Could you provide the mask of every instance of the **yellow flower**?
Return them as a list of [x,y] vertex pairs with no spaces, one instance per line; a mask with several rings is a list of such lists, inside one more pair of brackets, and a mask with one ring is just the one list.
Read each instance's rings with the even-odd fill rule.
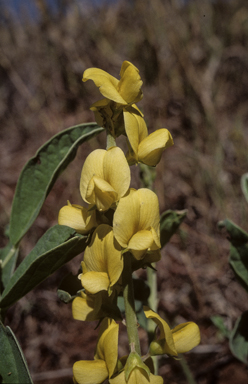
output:
[[187,352],[197,346],[200,342],[200,336],[199,327],[193,322],[182,323],[171,330],[168,324],[156,313],[149,308],[144,306],[144,312],[146,317],[151,319],[158,325],[160,332],[159,338],[155,338],[150,345],[150,349],[149,351],[152,356],[155,355],[167,354],[173,356],[178,356],[178,354]]
[[80,294],[82,295],[75,298],[72,303],[72,314],[74,319],[82,321],[90,321],[99,320],[105,317],[110,317],[118,321],[122,320],[121,314],[119,309],[115,303],[115,294],[109,297],[107,291],[101,291],[93,295],[91,294],[87,294],[81,291]]
[[160,242],[160,224],[158,199],[155,193],[148,189],[143,188],[138,190],[130,189],[128,194],[120,200],[114,215],[113,226],[114,236],[122,247],[126,250],[130,250],[136,259],[140,259],[144,257],[146,252],[151,250],[152,251],[157,250],[161,247]]
[[114,378],[109,380],[109,384],[163,384],[163,378],[159,376],[153,375],[154,374],[150,373],[149,377],[146,372],[142,369],[138,367],[137,367],[132,370],[132,371],[129,377],[127,382],[126,383],[125,376],[125,372],[123,371],[117,376]]
[[95,356],[93,361],[80,361],[76,362],[73,366],[73,376],[76,383],[83,384],[100,384],[109,377],[110,378],[113,374],[115,370],[118,358],[118,332],[119,326],[112,320],[105,318],[100,325],[100,329]]
[[84,207],[77,205],[73,205],[68,202],[68,205],[61,208],[59,212],[58,221],[58,225],[65,225],[75,229],[78,233],[85,234],[89,232],[93,228],[97,226],[96,215],[95,211],[89,210]]
[[97,227],[93,234],[90,245],[86,248],[82,265],[83,272],[81,276],[81,282],[86,291],[93,294],[103,290],[107,291],[111,294],[113,287],[119,279],[123,269],[123,258],[121,254],[121,247],[114,238],[112,227],[106,224],[102,224]]
[[156,166],[160,160],[162,155],[163,150],[173,145],[173,140],[171,135],[169,131],[164,128],[157,130],[149,135],[146,124],[142,116],[138,113],[136,109],[132,107],[124,111],[125,130],[131,147],[127,155],[127,159],[130,165],[140,162],[150,166]]
[[138,69],[134,65],[127,61],[124,61],[121,68],[120,75],[120,81],[106,72],[100,69],[96,68],[90,68],[85,71],[83,75],[83,81],[92,80],[99,89],[99,90],[104,97],[117,103],[122,105],[126,105],[135,103],[142,99],[142,90],[141,92],[142,81],[140,77]]
[[86,159],[82,171],[80,183],[80,190],[82,198],[87,202],[95,205],[99,211],[105,211],[109,209],[113,203],[117,202],[122,196],[124,196],[128,189],[130,184],[130,169],[124,154],[120,148],[116,147],[112,147],[107,150],[98,149],[92,152]]

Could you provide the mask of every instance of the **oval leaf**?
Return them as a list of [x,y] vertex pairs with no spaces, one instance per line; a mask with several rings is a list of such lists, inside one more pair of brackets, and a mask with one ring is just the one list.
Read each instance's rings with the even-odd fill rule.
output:
[[16,338],[13,333],[9,327],[4,327],[2,323],[0,323],[0,337],[1,353],[0,376],[1,383],[7,383],[12,384],[20,383],[31,384],[33,383],[29,372],[25,358],[18,342]]
[[59,175],[75,157],[78,146],[104,130],[94,123],[86,123],[69,128],[55,135],[39,149],[34,157],[30,159],[24,167],[19,178],[16,189],[13,203],[10,221],[10,230],[9,234],[12,244],[16,245],[28,230],[36,218],[43,204],[45,199]]
[[248,320],[248,311],[246,311],[238,318],[232,331],[230,335],[229,343],[232,353],[240,360],[246,364],[248,364],[248,326],[247,328]]
[[16,270],[5,289],[3,293],[0,305],[1,308],[6,308],[13,304],[54,272],[81,252],[83,252],[87,244],[88,237],[77,234],[74,229],[64,226],[56,225],[49,229],[39,240],[29,255],[24,259]]

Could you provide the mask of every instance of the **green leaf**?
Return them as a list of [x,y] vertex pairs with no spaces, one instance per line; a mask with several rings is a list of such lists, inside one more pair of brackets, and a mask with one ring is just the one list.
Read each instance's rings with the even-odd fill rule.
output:
[[18,255],[18,248],[17,248],[10,243],[5,247],[1,249],[0,250],[0,260],[2,260],[1,282],[2,283],[1,285],[2,289],[0,289],[1,293],[8,283],[14,271],[15,266]]
[[248,173],[244,173],[246,174],[242,175],[241,180],[241,188],[245,198],[248,203]]
[[239,282],[248,293],[248,247],[247,245],[243,245],[235,246],[231,245],[230,250],[229,263],[234,272],[236,277]]
[[6,308],[13,304],[58,269],[74,257],[80,253],[83,252],[87,244],[88,237],[77,234],[74,229],[64,226],[56,225],[49,229],[40,239],[29,255],[25,258],[16,270],[6,287],[3,293],[0,305],[1,308]]
[[241,245],[248,242],[248,234],[241,228],[230,220],[226,219],[225,220],[218,223],[218,227],[220,228],[224,228],[225,227],[230,236],[229,241],[234,245]]
[[227,338],[229,338],[230,334],[230,332],[226,326],[224,321],[223,317],[222,317],[218,315],[213,315],[215,316],[211,316],[210,318],[214,325],[218,328],[222,335],[226,337]]
[[248,320],[248,311],[246,311],[238,318],[235,324],[234,328],[231,333],[229,341],[230,348],[232,352],[237,358],[243,362],[248,365],[248,326],[247,328]]
[[9,235],[12,244],[16,245],[28,230],[38,215],[46,197],[50,191],[56,180],[61,173],[75,157],[79,145],[90,139],[95,135],[103,131],[103,128],[98,127],[96,123],[87,123],[69,128],[57,134],[46,143],[39,149],[34,157],[30,159],[24,167],[19,178],[16,189],[12,209],[10,221],[10,230]]
[[182,222],[186,216],[187,212],[187,210],[179,211],[168,210],[162,214],[160,220],[160,234],[161,248],[167,243],[168,243],[173,234],[175,233]]
[[67,276],[64,277],[58,288],[57,293],[60,300],[67,304],[71,302],[77,295],[77,294],[81,289],[82,291],[82,285],[80,279],[77,278],[79,277],[74,275],[70,272]]
[[25,358],[18,342],[10,328],[5,326],[0,322],[0,339],[1,351],[0,374],[0,382],[3,383],[15,384],[20,383],[31,384],[33,383],[29,372]]
[[248,234],[241,228],[228,219],[218,223],[218,225],[221,228],[225,227],[229,234],[229,241],[231,242],[229,259],[229,263],[234,272],[237,279],[242,286],[248,291],[248,244],[247,246],[248,238]]

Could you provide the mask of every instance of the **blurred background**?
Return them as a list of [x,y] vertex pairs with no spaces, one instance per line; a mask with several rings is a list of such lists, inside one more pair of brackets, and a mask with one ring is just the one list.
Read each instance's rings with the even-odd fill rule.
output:
[[[1,0],[0,5],[0,220],[0,247],[7,243],[4,233],[9,221],[12,201],[19,173],[26,162],[46,140],[63,129],[84,122],[95,121],[88,107],[101,96],[92,82],[82,83],[82,74],[88,67],[98,67],[118,77],[122,61],[128,60],[138,67],[144,83],[143,88],[144,97],[139,106],[143,112],[150,132],[161,127],[169,128],[176,145],[166,150],[158,166],[154,188],[159,197],[161,213],[167,209],[188,210],[187,217],[177,233],[163,251],[158,267],[159,311],[174,325],[184,321],[194,321],[200,326],[202,339],[201,345],[185,355],[196,384],[243,384],[248,382],[247,369],[231,355],[226,336],[213,323],[211,316],[220,316],[228,330],[232,329],[238,316],[247,308],[247,295],[236,281],[228,263],[229,244],[226,234],[218,229],[217,223],[227,217],[248,231],[247,206],[240,187],[240,176],[248,170],[248,7],[246,0],[187,0],[128,0],[124,1],[42,0],[17,1]],[[35,384],[72,383],[71,368],[75,360],[92,359],[97,336],[96,324],[72,320],[71,306],[58,301],[56,290],[63,277],[71,270],[76,275],[82,256],[81,254],[9,309],[5,323],[12,328],[22,346]],[[57,223],[58,210],[69,200],[76,204],[82,204],[78,186],[84,158],[94,149],[105,147],[105,136],[102,134],[79,149],[76,159],[60,177],[48,197],[37,220],[22,242],[19,262],[29,253],[39,238],[48,228]],[[159,371],[167,384],[186,384],[185,369],[181,363],[168,358],[161,358]],[[128,353],[125,333],[120,334],[120,355]],[[144,354],[147,348],[145,333],[140,330]],[[139,183],[134,169],[134,185]]]

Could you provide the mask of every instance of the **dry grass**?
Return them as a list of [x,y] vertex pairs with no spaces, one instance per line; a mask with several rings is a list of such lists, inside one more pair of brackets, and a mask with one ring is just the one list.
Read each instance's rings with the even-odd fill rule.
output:
[[[1,89],[0,112],[1,127],[0,156],[1,173],[0,204],[1,245],[5,245],[4,228],[8,222],[14,190],[20,170],[28,159],[51,135],[71,125],[94,120],[88,108],[99,96],[92,84],[81,82],[83,70],[91,66],[99,67],[117,76],[123,60],[129,60],[139,67],[143,81],[144,98],[140,104],[150,129],[165,127],[171,131],[176,145],[166,151],[158,167],[155,185],[160,201],[161,212],[167,209],[188,209],[188,216],[180,231],[166,247],[159,267],[158,278],[160,293],[160,308],[172,322],[194,320],[201,326],[202,345],[187,357],[198,384],[228,384],[234,380],[238,384],[248,382],[244,366],[232,358],[226,341],[211,323],[210,315],[221,314],[230,330],[241,312],[246,309],[247,295],[236,282],[228,265],[228,242],[217,228],[217,222],[228,217],[248,231],[247,207],[240,188],[240,176],[247,171],[248,148],[248,12],[245,0],[235,1],[190,1],[183,7],[176,1],[149,0],[123,1],[115,5],[96,8],[88,6],[80,8],[72,0],[67,13],[51,14],[43,0],[36,0],[40,16],[37,22],[13,20],[5,11],[5,20],[0,25],[0,75]],[[7,321],[19,338],[37,383],[57,383],[49,371],[43,382],[39,381],[38,372],[70,368],[75,360],[92,357],[95,340],[92,324],[83,324],[71,319],[71,308],[58,302],[55,291],[60,279],[69,270],[77,271],[80,256],[38,287],[9,310]],[[81,203],[78,185],[83,160],[93,148],[106,146],[102,135],[90,144],[81,148],[75,161],[61,177],[48,197],[40,215],[22,243],[22,257],[30,251],[39,237],[47,228],[56,223],[58,210],[69,199],[75,203]],[[162,363],[161,372],[167,379],[166,383],[186,383],[179,364],[166,359]],[[64,370],[63,383],[72,383]]]

